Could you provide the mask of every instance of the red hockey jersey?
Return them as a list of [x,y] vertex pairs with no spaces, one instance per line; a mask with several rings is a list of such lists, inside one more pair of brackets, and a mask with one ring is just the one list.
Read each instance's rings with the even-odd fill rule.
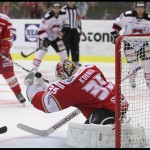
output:
[[[98,108],[102,108],[102,107],[110,110],[115,111],[115,87],[113,83],[112,82],[108,82],[101,71],[94,65],[86,65],[81,67],[80,67],[75,74],[68,78],[64,80],[60,81],[58,81],[50,85],[47,92],[40,92],[33,97],[32,103],[36,108],[40,109],[45,112],[53,112],[53,110],[50,110],[48,104],[49,106],[50,101],[51,97],[59,109],[57,110],[61,110],[69,107],[72,106],[76,107],[81,110],[81,111],[86,118],[90,115],[93,110]],[[122,106],[128,106],[128,104],[125,99],[123,95],[122,97]],[[50,93],[48,97],[46,93]],[[51,105],[55,105],[53,104],[51,103]]]
[[3,48],[5,48],[5,50],[9,51],[12,45],[13,39],[13,35],[12,24],[10,18],[8,16],[1,13],[0,14],[0,50]]

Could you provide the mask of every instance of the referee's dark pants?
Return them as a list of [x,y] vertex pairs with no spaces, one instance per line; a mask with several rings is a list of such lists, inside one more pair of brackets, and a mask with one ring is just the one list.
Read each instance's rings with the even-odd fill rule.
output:
[[78,29],[70,29],[70,33],[69,33],[65,35],[64,36],[63,40],[66,47],[67,53],[69,58],[69,56],[71,50],[71,55],[73,63],[74,62],[79,62],[79,55],[80,57],[79,50],[80,35],[79,32],[76,30]]

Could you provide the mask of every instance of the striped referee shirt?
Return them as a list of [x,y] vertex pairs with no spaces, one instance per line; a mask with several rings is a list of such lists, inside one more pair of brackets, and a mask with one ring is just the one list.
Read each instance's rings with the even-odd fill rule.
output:
[[81,24],[81,18],[80,11],[75,5],[73,8],[69,8],[69,6],[68,5],[64,5],[62,8],[63,11],[63,8],[66,12],[69,18],[69,22],[71,30],[72,29],[79,29],[77,28],[82,29]]

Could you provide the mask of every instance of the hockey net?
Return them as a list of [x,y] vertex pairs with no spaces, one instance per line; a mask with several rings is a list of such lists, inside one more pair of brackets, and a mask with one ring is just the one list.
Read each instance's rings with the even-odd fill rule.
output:
[[[148,79],[150,82],[150,60],[144,58],[149,57],[150,59],[150,35],[123,35],[125,36],[121,36],[117,39],[115,53],[115,72],[116,94],[116,119],[115,126],[116,124],[115,135],[115,146],[116,148],[133,147],[150,147],[150,88],[148,88],[147,83]],[[136,71],[136,78],[135,80],[136,86],[135,88],[131,87],[129,79],[134,73],[130,71],[129,71],[131,63],[133,63],[135,59],[135,56],[136,52],[140,49],[141,53],[139,53],[138,58],[142,55],[142,59],[146,59],[145,64],[148,64],[146,68],[144,66],[143,62],[140,58],[139,61],[139,66],[141,65],[142,67]],[[126,120],[126,124],[130,124],[134,129],[135,126],[135,135],[134,132],[132,136],[132,131],[133,131],[130,127],[128,128],[123,128],[122,126],[125,122],[125,120],[123,124],[121,120],[123,116],[121,109],[120,99],[121,95],[121,93],[124,95],[129,104],[128,110],[126,114]],[[144,134],[139,137],[139,135],[136,135],[140,129],[143,129],[141,133],[139,134]],[[130,73],[132,74],[129,78],[125,79]],[[145,75],[147,76],[147,80],[146,82]],[[144,53],[143,55],[143,51],[145,51]],[[126,62],[129,61],[130,63]]]

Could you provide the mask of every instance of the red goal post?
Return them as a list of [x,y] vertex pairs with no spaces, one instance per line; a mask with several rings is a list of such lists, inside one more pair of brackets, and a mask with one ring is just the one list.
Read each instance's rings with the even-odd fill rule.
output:
[[[133,145],[136,146],[136,142],[139,147],[139,141],[142,143],[139,139],[134,139],[126,138],[128,139],[123,139],[123,134],[128,132],[128,129],[124,130],[121,125],[121,119],[120,119],[122,115],[121,112],[121,106],[120,102],[121,96],[121,92],[125,97],[129,104],[129,110],[127,111],[127,115],[128,119],[130,118],[131,120],[129,124],[136,128],[140,125],[141,126],[146,130],[148,131],[148,128],[150,131],[150,89],[147,88],[145,82],[143,73],[143,69],[138,69],[138,74],[136,78],[137,84],[137,88],[133,89],[129,86],[129,82],[128,77],[126,80],[122,81],[128,74],[129,70],[129,66],[126,60],[125,53],[124,55],[125,44],[122,42],[126,41],[130,43],[131,42],[139,42],[145,44],[143,43],[148,42],[150,45],[150,34],[136,34],[132,35],[123,35],[118,37],[116,42],[115,51],[115,82],[116,94],[115,92],[116,98],[116,106],[115,111],[116,109],[115,120],[115,147],[118,148],[129,147]],[[149,146],[150,140],[150,134],[146,137],[147,140],[146,142]],[[130,144],[126,144],[129,140]],[[150,54],[150,50],[149,48],[149,52]]]

